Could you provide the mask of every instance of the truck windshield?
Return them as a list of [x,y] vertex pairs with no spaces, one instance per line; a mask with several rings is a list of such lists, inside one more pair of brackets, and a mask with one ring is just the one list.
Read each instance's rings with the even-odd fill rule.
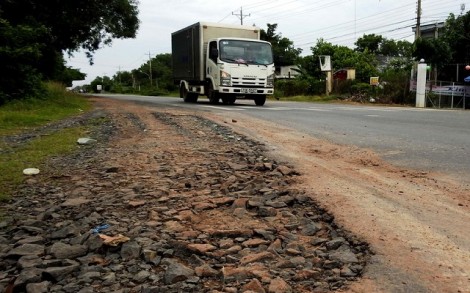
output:
[[219,46],[220,50],[220,59],[225,62],[243,64],[247,64],[268,65],[273,63],[273,59],[272,50],[270,44],[262,42],[251,41],[237,40],[220,40]]

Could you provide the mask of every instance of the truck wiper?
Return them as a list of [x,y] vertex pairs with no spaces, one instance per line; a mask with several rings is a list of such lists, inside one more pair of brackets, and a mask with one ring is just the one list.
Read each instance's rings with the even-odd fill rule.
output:
[[224,58],[220,60],[225,61],[227,61],[239,64],[243,64],[247,66],[248,66],[247,62],[245,61],[241,62],[243,61],[239,61],[241,60],[239,59]]
[[268,67],[266,64],[255,61],[249,61],[249,64],[262,65],[266,67]]

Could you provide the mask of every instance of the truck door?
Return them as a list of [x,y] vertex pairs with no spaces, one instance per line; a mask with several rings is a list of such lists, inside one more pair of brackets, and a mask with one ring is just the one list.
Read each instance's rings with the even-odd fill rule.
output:
[[217,88],[218,90],[219,82],[219,70],[217,65],[218,55],[217,41],[211,41],[209,44],[207,53],[208,59],[206,63],[206,77],[210,79],[216,90]]

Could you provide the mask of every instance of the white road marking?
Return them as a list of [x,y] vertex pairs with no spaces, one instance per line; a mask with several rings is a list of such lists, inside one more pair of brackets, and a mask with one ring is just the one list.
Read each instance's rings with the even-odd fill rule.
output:
[[239,107],[229,107],[231,108],[226,107],[216,106],[210,106],[204,105],[201,107],[210,108],[221,110],[232,111],[243,111],[246,110]]
[[[336,110],[337,111],[361,111],[384,112],[388,112],[411,111],[454,111],[457,109],[444,109],[422,108],[408,108],[404,107],[394,108],[365,107],[332,107],[328,108],[310,107],[303,108],[293,107],[266,107],[244,106],[238,105],[226,107],[225,106],[207,105],[199,105],[202,107],[220,110],[229,111],[236,111],[253,110],[260,111],[258,110],[269,111],[290,111],[294,110],[305,111],[331,112]],[[375,117],[374,115],[364,115],[366,116]]]
[[331,112],[332,110],[333,109],[329,109],[315,108],[300,108],[300,110],[314,111],[325,112]]
[[291,110],[298,110],[298,108],[282,107],[277,107],[273,108],[265,108],[268,110],[278,111]]
[[247,106],[236,106],[234,107],[248,110],[256,109],[257,110],[265,110],[269,108],[263,107]]
[[394,112],[398,111],[398,109],[384,108],[366,107],[336,107],[338,108],[333,108],[335,109],[349,111],[375,111],[390,112]]

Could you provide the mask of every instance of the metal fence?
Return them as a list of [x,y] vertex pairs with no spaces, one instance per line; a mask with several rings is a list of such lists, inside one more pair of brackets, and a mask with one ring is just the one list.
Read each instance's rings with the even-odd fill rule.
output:
[[[438,108],[465,109],[470,109],[470,84],[466,84],[454,82],[440,81],[426,81],[426,107]],[[410,80],[410,91],[416,92],[416,80]]]

